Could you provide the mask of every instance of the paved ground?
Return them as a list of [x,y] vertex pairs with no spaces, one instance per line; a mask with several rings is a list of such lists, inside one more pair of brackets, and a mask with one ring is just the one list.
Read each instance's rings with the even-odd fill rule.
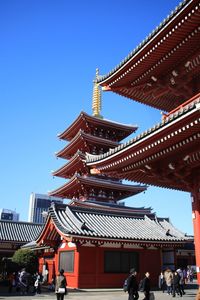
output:
[[[128,298],[128,294],[123,292],[123,291],[116,289],[107,289],[103,290],[89,290],[73,291],[69,291],[68,295],[66,297],[65,295],[65,300],[84,300],[98,300],[127,300]],[[0,298],[1,300],[5,299],[10,300],[43,300],[41,299],[48,300],[55,300],[56,298],[55,294],[44,290],[42,294],[38,295],[29,295],[21,296],[15,293],[11,294],[5,293],[7,292],[0,287]],[[185,289],[186,293],[183,297],[182,299],[185,300],[190,300],[195,299],[195,296],[197,291],[197,287],[198,286],[194,285],[189,287],[189,289]],[[169,300],[180,298],[178,295],[176,298],[173,298],[165,293],[163,295],[163,293],[159,291],[155,291],[154,293],[155,297],[155,300]],[[143,293],[140,293],[140,297],[139,299],[143,300]]]

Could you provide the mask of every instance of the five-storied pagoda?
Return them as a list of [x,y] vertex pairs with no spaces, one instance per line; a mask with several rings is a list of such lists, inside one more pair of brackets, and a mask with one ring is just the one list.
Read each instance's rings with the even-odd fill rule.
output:
[[[53,173],[53,175],[70,179],[65,185],[50,193],[51,196],[56,196],[75,200],[116,203],[118,201],[136,194],[145,190],[147,188],[139,185],[137,186],[123,184],[121,180],[100,174],[90,174],[90,170],[86,165],[86,152],[95,155],[106,153],[108,150],[113,149],[120,145],[120,141],[125,138],[136,130],[137,126],[130,126],[112,122],[104,119],[100,116],[101,104],[101,92],[95,81],[93,96],[93,117],[82,111],[78,117],[63,133],[59,134],[59,138],[68,141],[67,146],[57,153],[57,157],[69,160],[63,167]],[[96,75],[98,77],[98,69]]]
[[58,272],[60,268],[64,269],[69,287],[82,288],[121,287],[124,280],[132,267],[136,268],[141,278],[147,269],[151,272],[152,283],[156,286],[158,275],[161,269],[168,267],[174,268],[181,264],[193,264],[194,260],[192,247],[192,239],[174,227],[167,218],[160,218],[149,208],[139,207],[139,208],[120,205],[119,201],[146,190],[146,186],[125,184],[117,177],[94,172],[86,163],[86,155],[95,156],[121,149],[121,141],[135,131],[138,127],[122,124],[104,119],[101,115],[101,93],[97,83],[98,71],[94,82],[93,103],[93,117],[82,111],[78,117],[63,133],[59,134],[59,138],[68,141],[68,145],[58,152],[56,156],[69,160],[66,164],[52,174],[61,177],[67,182],[62,186],[49,194],[72,200],[66,205],[51,205],[44,227],[33,248],[38,253],[40,273],[48,269],[48,283]]

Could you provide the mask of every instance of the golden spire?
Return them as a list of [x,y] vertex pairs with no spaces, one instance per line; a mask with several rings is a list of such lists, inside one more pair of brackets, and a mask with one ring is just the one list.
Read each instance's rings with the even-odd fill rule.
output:
[[93,93],[93,99],[92,104],[93,116],[97,117],[102,118],[101,113],[100,115],[101,109],[101,90],[98,83],[97,84],[97,80],[99,76],[99,69],[96,69],[96,77],[94,81],[92,82],[94,82]]

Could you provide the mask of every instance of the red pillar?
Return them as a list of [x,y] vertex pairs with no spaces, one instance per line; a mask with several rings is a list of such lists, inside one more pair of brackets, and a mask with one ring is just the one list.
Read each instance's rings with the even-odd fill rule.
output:
[[194,235],[195,251],[196,260],[197,274],[197,278],[199,286],[200,284],[200,184],[199,182],[195,184],[195,187],[192,192],[192,214],[194,230]]

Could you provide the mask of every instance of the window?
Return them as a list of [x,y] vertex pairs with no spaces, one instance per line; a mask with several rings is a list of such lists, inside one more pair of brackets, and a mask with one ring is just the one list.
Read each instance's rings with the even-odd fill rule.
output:
[[59,253],[59,270],[62,269],[65,271],[63,272],[74,272],[74,251],[64,251]]
[[107,273],[129,273],[129,272],[131,268],[135,268],[138,272],[139,270],[139,254],[136,252],[132,252],[112,251],[105,251],[104,256],[104,271]]

